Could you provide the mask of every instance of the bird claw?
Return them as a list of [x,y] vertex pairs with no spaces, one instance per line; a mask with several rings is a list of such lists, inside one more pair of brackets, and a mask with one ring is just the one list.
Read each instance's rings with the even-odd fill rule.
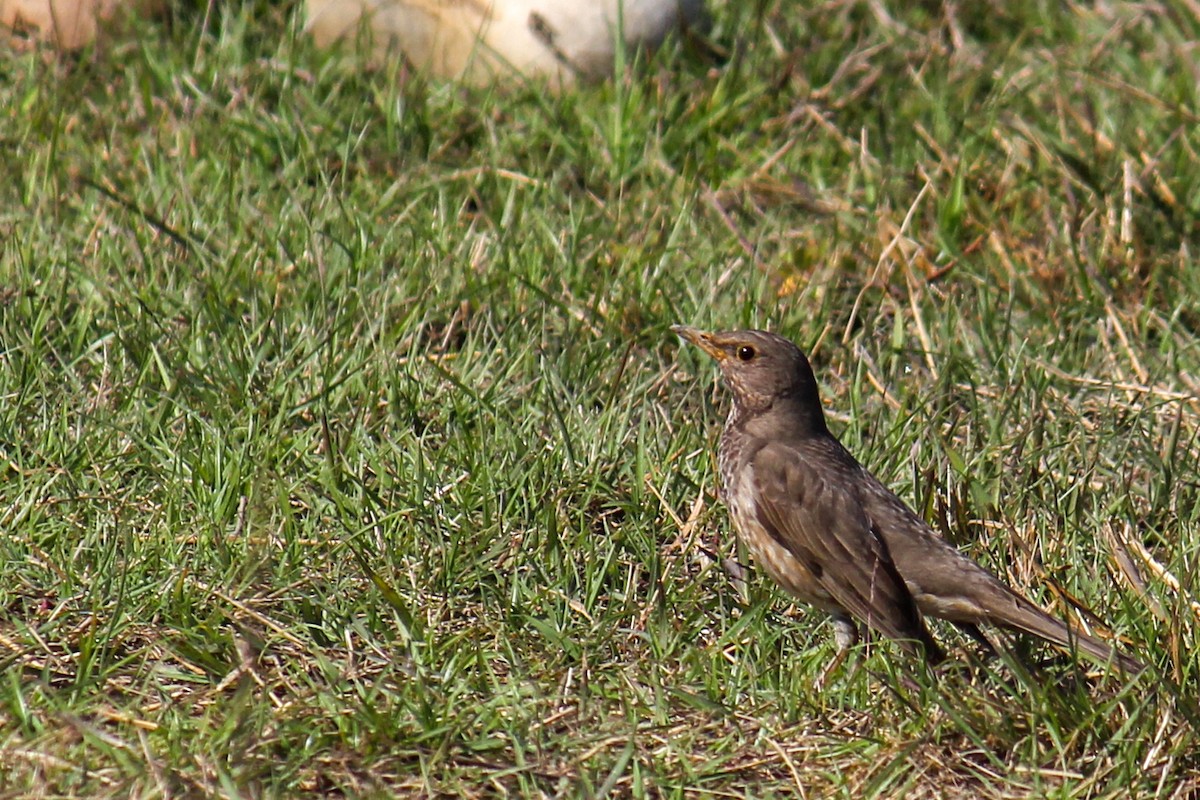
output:
[[822,693],[826,687],[831,676],[849,659],[851,663],[845,679],[847,684],[855,678],[862,667],[862,659],[852,654],[851,647],[840,647],[835,654],[821,671],[814,682],[814,688],[818,693]]

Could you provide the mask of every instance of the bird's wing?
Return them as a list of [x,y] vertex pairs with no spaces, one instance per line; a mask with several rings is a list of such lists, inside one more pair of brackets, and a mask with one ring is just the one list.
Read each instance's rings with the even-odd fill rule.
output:
[[807,567],[833,599],[851,614],[888,638],[921,642],[928,647],[935,647],[910,593],[893,562],[882,539],[875,532],[855,487],[856,462],[825,458],[811,458],[801,448],[773,442],[751,456],[758,520],[769,534]]

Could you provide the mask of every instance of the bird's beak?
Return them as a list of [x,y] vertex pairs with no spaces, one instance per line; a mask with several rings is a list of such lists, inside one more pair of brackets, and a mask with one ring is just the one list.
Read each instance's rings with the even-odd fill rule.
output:
[[697,346],[710,356],[719,361],[725,360],[729,356],[725,349],[721,348],[716,342],[713,334],[692,327],[681,325],[672,325],[671,330],[685,340]]

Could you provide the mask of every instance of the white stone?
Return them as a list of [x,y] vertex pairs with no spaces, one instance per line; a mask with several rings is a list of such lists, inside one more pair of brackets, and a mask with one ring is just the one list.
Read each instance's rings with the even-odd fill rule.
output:
[[544,76],[555,86],[567,86],[582,77],[602,77],[612,73],[618,40],[628,48],[657,46],[672,29],[699,21],[704,0],[307,0],[308,29],[321,47],[338,40],[368,41],[377,57],[399,54],[416,68],[440,77],[461,78],[477,84],[505,74]]

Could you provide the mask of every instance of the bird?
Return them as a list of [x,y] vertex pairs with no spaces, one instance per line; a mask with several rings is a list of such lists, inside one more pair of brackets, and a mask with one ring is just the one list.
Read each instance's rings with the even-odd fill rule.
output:
[[949,621],[992,653],[996,651],[979,626],[985,624],[1031,634],[1069,651],[1077,650],[1096,661],[1135,675],[1145,668],[1140,661],[1050,615],[945,540],[857,460],[828,429],[812,365],[797,345],[780,335],[758,330],[708,332],[677,324],[671,330],[716,360],[734,400],[718,444],[720,491],[735,530],[756,563],[787,593],[833,617],[836,653],[817,681],[819,685],[860,640],[860,623],[935,667],[948,657],[927,628],[926,617]]
[[399,54],[408,63],[422,71],[441,78],[460,78],[469,83],[486,84],[502,76],[543,76],[552,89],[564,89],[582,79],[594,79],[613,74],[618,42],[625,48],[656,47],[672,30],[702,24],[704,0],[306,0],[307,29],[322,48],[340,39],[352,42],[362,33],[367,33],[377,61]]

